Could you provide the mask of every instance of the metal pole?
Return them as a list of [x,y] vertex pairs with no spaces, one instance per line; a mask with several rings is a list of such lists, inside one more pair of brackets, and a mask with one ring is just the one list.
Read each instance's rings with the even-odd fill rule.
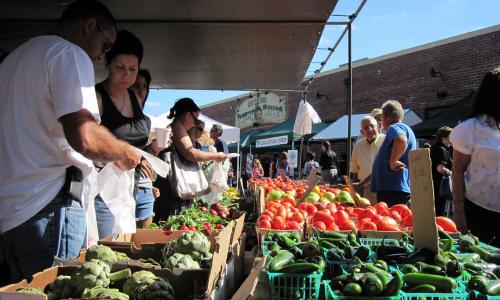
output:
[[239,189],[239,187],[241,175],[241,163],[240,165],[241,158],[239,157],[241,156],[240,151],[240,140],[238,140],[237,149],[237,153],[240,154],[237,158],[237,182],[236,187],[238,191]]
[[302,163],[303,145],[304,137],[302,134],[301,138],[300,149],[300,153],[298,159],[298,171],[299,175],[298,178],[300,181],[302,174]]
[[351,138],[352,108],[352,27],[351,22],[348,26],[348,99],[347,104],[348,104],[347,108],[348,112],[348,130],[347,151],[347,155],[346,159],[347,167],[347,176],[349,176],[349,172],[351,156]]

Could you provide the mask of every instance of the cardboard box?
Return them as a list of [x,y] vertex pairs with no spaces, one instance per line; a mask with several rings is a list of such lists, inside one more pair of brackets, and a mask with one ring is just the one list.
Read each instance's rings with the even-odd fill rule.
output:
[[235,223],[231,237],[230,246],[232,247],[238,243],[242,234],[244,226],[246,215],[244,212],[238,219],[234,220]]
[[243,272],[244,276],[248,275],[254,266],[254,263],[257,255],[258,249],[258,248],[256,245],[252,250],[244,252],[244,263]]
[[[259,281],[259,277],[264,273],[262,271],[266,261],[266,257],[262,257],[264,258],[258,260],[248,276],[240,287],[232,297],[231,300],[244,300],[252,298],[256,290],[257,285]],[[269,294],[271,290],[267,289],[267,300],[270,296]]]

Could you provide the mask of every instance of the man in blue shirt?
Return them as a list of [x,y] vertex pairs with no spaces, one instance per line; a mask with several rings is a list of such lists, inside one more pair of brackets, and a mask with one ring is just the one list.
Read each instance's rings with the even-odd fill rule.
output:
[[410,199],[409,168],[409,152],[417,147],[416,138],[411,128],[402,122],[404,115],[401,104],[397,101],[393,100],[388,100],[382,106],[382,124],[386,132],[386,137],[375,159],[372,169],[372,192],[377,193],[377,202],[384,201],[390,206],[397,204],[406,204]]

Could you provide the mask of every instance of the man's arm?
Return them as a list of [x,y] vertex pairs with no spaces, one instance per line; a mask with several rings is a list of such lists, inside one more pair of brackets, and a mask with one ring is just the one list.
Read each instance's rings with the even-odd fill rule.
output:
[[452,169],[453,169],[452,176],[452,182],[453,190],[452,188],[453,200],[453,218],[458,228],[462,232],[467,232],[467,222],[465,213],[464,209],[465,187],[465,180],[464,178],[466,170],[470,163],[471,159],[471,155],[467,155],[455,149],[454,151]]
[[89,111],[82,109],[82,110],[62,116],[59,120],[62,124],[66,138],[71,146],[77,151],[89,159],[94,161],[107,162],[117,161],[118,165],[123,169],[130,169],[139,164],[141,157],[140,153],[133,147],[126,143],[117,139],[104,127],[99,125]]
[[399,135],[394,138],[391,152],[389,160],[389,165],[391,170],[396,171],[400,171],[404,169],[405,165],[405,164],[398,160],[401,158],[407,147],[407,140],[406,136],[402,135]]

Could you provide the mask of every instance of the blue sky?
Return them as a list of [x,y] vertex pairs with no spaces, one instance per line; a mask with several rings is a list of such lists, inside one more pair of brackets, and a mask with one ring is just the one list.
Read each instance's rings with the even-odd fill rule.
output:
[[[353,25],[352,40],[352,53],[353,61],[367,57],[371,58],[413,47],[464,33],[499,24],[500,1],[492,0],[421,0],[417,1],[403,0],[368,0]],[[241,91],[210,91],[172,90],[164,89],[162,90],[151,90],[149,98],[145,108],[146,113],[156,116],[170,109],[176,99],[183,97],[192,97],[200,106],[206,104],[245,93]],[[347,62],[347,34],[328,62],[323,71],[331,70]],[[319,48],[325,48],[332,47],[342,32],[344,26],[326,26],[320,41]],[[361,1],[357,0],[339,0],[333,14],[347,15],[353,13]],[[329,51],[317,50],[312,62],[319,62],[325,59]],[[312,63],[305,75],[310,75],[318,68],[319,64]],[[329,21],[347,21],[345,17],[332,16]]]

